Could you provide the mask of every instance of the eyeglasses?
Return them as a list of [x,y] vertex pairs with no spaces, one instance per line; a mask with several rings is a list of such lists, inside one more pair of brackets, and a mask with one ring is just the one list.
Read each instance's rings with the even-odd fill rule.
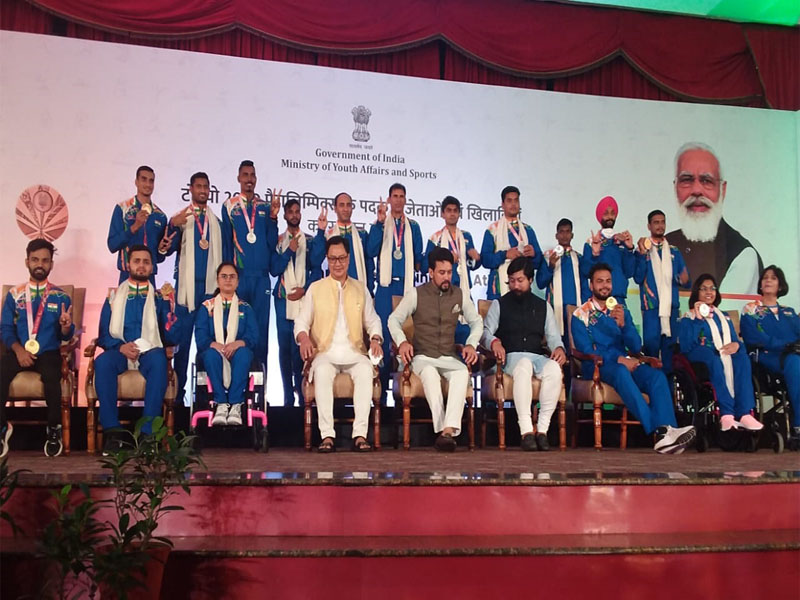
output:
[[234,273],[221,273],[219,276],[220,279],[225,280],[234,280],[238,279],[238,274]]
[[343,256],[328,256],[327,259],[330,265],[331,264],[337,264],[335,263],[342,264],[347,263],[349,259],[349,255],[345,255]]
[[719,184],[721,180],[708,174],[703,174],[696,178],[694,175],[688,174],[682,174],[677,177],[677,186],[683,188],[689,188],[693,186],[696,179],[704,189],[710,190],[715,188]]
[[713,292],[717,291],[717,287],[715,286],[701,286],[698,291],[705,292]]

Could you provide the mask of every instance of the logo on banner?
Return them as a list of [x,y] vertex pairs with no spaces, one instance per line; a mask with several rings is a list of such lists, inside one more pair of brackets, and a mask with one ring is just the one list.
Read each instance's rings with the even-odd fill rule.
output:
[[353,139],[357,142],[366,142],[370,140],[370,134],[367,128],[371,114],[371,110],[361,105],[353,107],[351,111],[355,125],[352,135]]
[[61,194],[54,188],[41,184],[29,187],[22,192],[18,200],[15,213],[17,225],[25,236],[30,239],[43,238],[51,242],[60,237],[68,226],[68,212],[67,205]]

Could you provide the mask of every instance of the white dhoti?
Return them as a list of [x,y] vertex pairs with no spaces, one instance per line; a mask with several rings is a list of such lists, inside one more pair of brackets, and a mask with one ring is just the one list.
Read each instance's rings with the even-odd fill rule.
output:
[[[432,358],[422,355],[413,356],[411,366],[413,372],[421,379],[426,398],[431,411],[434,431],[438,434],[446,428],[453,428],[455,437],[460,433],[463,413],[470,374],[466,365],[457,358],[447,356]],[[446,408],[444,408],[441,381],[441,377],[447,379],[449,388]]]
[[558,363],[543,355],[525,352],[514,352],[507,355],[506,372],[513,377],[513,397],[521,435],[533,432],[531,413],[532,381],[533,376],[541,380],[539,396],[540,409],[537,421],[537,432],[547,434],[552,416],[557,406],[563,382],[562,370]]
[[368,425],[372,399],[373,367],[367,356],[353,354],[345,358],[347,362],[339,362],[329,351],[317,355],[312,364],[311,371],[317,408],[319,430],[323,440],[327,437],[336,438],[333,415],[333,384],[337,373],[346,373],[352,378],[354,387],[353,400],[355,417],[352,430],[352,437],[367,437]]

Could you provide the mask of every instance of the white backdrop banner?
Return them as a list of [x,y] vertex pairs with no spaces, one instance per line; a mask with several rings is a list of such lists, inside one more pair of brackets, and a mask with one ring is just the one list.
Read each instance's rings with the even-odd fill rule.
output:
[[[751,243],[764,262],[782,265],[791,284],[786,303],[798,307],[800,283],[798,113],[742,108],[618,99],[458,83],[0,31],[0,189],[4,218],[0,222],[1,281],[15,284],[25,280],[24,248],[31,231],[42,230],[56,238],[57,255],[52,280],[87,287],[86,338],[94,337],[105,290],[118,281],[114,257],[105,246],[113,205],[133,195],[136,166],[147,164],[156,170],[155,202],[170,215],[188,203],[188,179],[195,170],[209,173],[215,213],[237,188],[237,167],[243,158],[255,161],[260,197],[279,189],[301,200],[304,229],[314,234],[319,208],[340,191],[348,191],[355,199],[354,221],[368,226],[374,221],[377,203],[395,180],[408,186],[408,213],[420,223],[425,239],[442,227],[438,206],[446,194],[458,197],[463,205],[462,227],[472,233],[479,247],[487,225],[499,217],[500,190],[508,184],[520,187],[524,220],[533,226],[543,249],[553,248],[556,222],[564,216],[573,220],[577,248],[597,226],[595,204],[605,195],[615,196],[621,208],[616,230],[630,229],[635,238],[646,234],[646,213],[658,207],[666,213],[668,231],[681,229],[681,214],[674,187],[676,150],[687,141],[702,141],[716,150],[728,188],[721,204],[725,221]],[[755,291],[747,277],[722,282],[733,306],[739,306]],[[269,357],[270,396],[281,399],[276,350]],[[486,272],[480,269],[472,292],[475,299],[485,297]],[[172,258],[159,268],[159,283],[172,278]],[[63,202],[38,194],[39,185],[57,190]],[[631,283],[630,307],[638,307],[635,284]]]

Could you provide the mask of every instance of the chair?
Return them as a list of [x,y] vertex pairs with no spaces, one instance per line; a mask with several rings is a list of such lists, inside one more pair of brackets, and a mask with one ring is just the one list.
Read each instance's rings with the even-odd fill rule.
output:
[[[89,358],[85,383],[85,392],[87,403],[87,451],[92,454],[103,447],[103,432],[102,427],[97,417],[97,406],[98,398],[94,382],[95,368],[95,355],[98,347],[96,338],[84,349],[84,357]],[[132,406],[134,402],[143,403],[146,380],[138,370],[127,370],[118,376],[118,393],[117,404],[124,403]],[[169,436],[174,434],[174,412],[173,407],[177,392],[177,378],[172,366],[172,362],[175,347],[168,345],[165,349],[167,360],[167,387],[163,402],[163,413]],[[120,420],[121,425],[129,425],[135,422],[130,420]]]
[[[572,316],[577,307],[573,305],[567,306],[569,338],[571,350],[570,357],[572,374],[570,396],[574,411],[573,428],[571,444],[574,449],[577,445],[577,431],[579,425],[589,423],[594,425],[594,449],[602,450],[602,424],[617,425],[621,426],[620,449],[627,449],[627,429],[629,425],[641,425],[639,421],[628,418],[628,410],[622,399],[613,387],[600,380],[599,368],[602,364],[602,359],[599,355],[582,353],[575,348],[572,332]],[[652,357],[637,354],[632,357],[659,370],[662,366],[661,361]],[[603,407],[610,404],[621,409],[621,416],[615,420],[603,416]],[[581,361],[592,361],[594,366],[591,379],[582,378]],[[580,418],[580,411],[587,406],[592,410],[592,418]],[[649,403],[648,394],[643,394],[644,399]]]
[[[302,384],[304,397],[304,446],[307,451],[311,451],[312,427],[315,412],[313,409],[315,405],[315,386],[310,380],[310,371],[314,356],[304,363]],[[373,438],[373,449],[380,450],[380,428],[382,391],[377,367],[373,366],[372,402]],[[343,401],[345,406],[348,400],[352,403],[354,391],[354,384],[352,378],[346,373],[338,373],[334,379],[333,386],[334,410],[338,401],[341,406]],[[352,423],[354,418],[334,418],[334,423]],[[369,339],[365,335],[365,346],[369,348]]]
[[[432,423],[432,418],[411,418],[412,402],[426,399],[421,379],[412,372],[410,364],[405,364],[401,371],[397,363],[392,375],[393,383],[392,388],[396,406],[402,403],[403,440],[403,450],[410,450],[410,423]],[[469,450],[475,450],[475,433],[474,394],[471,376],[465,399],[467,407],[467,428],[469,443]],[[403,325],[403,330],[408,340],[412,340],[414,335],[413,317],[409,317]],[[446,378],[441,378],[443,396],[446,402],[449,387]],[[403,296],[393,296],[393,309],[396,309]],[[396,347],[392,344],[393,354],[396,361]],[[423,403],[427,408],[427,400]]]
[[[496,423],[498,428],[499,450],[506,450],[505,435],[505,403],[510,402],[513,408],[513,377],[503,371],[503,365],[497,364],[495,373],[488,372],[496,363],[494,357],[489,349],[482,348],[481,351],[485,358],[482,366],[481,403],[481,447],[486,447],[486,432],[488,423]],[[566,393],[563,384],[558,403],[559,449],[566,450]],[[538,433],[535,423],[538,415],[538,403],[541,380],[533,376],[532,381],[532,395],[531,400],[534,405],[533,413],[534,433]],[[484,320],[491,304],[491,300],[478,300],[478,311]],[[497,413],[495,418],[489,417],[488,408],[492,403],[496,406]],[[504,400],[498,402],[499,397]]]
[[[75,333],[72,339],[63,343],[59,349],[62,361],[61,372],[61,415],[63,452],[66,456],[70,453],[71,406],[77,406],[78,354],[81,340],[84,303],[86,289],[67,285],[57,285],[71,298]],[[13,407],[20,405],[31,408],[32,402],[44,402],[44,388],[40,375],[34,371],[23,371],[16,375],[10,384],[8,404]],[[48,421],[40,419],[14,420],[15,425],[46,425]],[[12,286],[4,285],[2,289],[2,299],[4,300]],[[0,343],[0,355],[7,350]]]

